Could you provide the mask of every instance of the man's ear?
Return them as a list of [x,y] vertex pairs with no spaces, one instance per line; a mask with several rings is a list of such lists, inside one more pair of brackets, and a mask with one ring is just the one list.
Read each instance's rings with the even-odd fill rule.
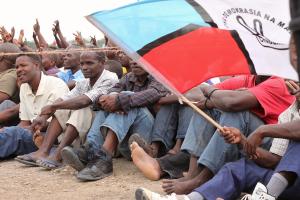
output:
[[36,69],[41,70],[42,68],[42,64],[41,64],[37,62],[32,63],[34,64]]

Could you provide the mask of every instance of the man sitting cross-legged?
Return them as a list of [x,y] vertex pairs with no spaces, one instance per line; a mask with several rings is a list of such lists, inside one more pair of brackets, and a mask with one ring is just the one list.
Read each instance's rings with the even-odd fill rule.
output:
[[[42,144],[38,151],[34,152],[30,156],[26,155],[18,158],[21,162],[24,159],[28,160],[28,156],[33,162],[36,161],[38,165],[48,169],[53,169],[61,166],[61,149],[66,146],[71,144],[77,138],[79,139],[77,143],[83,143],[85,139],[86,134],[90,127],[93,115],[91,108],[89,106],[98,99],[98,97],[106,93],[114,84],[118,82],[118,79],[116,75],[104,69],[105,56],[103,52],[83,52],[80,57],[81,68],[86,79],[78,82],[77,83],[74,89],[64,96],[56,100],[54,103],[44,107],[41,112],[40,116],[35,120],[34,125],[38,127],[44,124],[49,117],[53,116]],[[67,119],[64,123],[60,123],[53,114],[58,110],[61,110],[66,109],[71,110]],[[64,134],[57,149],[49,155],[52,146],[64,129]]]
[[[136,200],[147,199],[152,200],[166,199],[205,200],[214,200],[219,197],[223,199],[237,199],[242,191],[250,192],[254,189],[253,194],[242,199],[257,200],[264,199],[269,200],[273,200],[281,195],[285,199],[295,200],[300,198],[299,192],[300,180],[300,160],[298,157],[300,150],[300,143],[298,142],[300,138],[300,127],[299,123],[300,115],[299,109],[300,95],[300,87],[296,84],[292,82],[286,82],[293,89],[293,93],[296,97],[296,101],[286,110],[279,116],[279,125],[263,125],[258,128],[246,139],[238,128],[229,127],[225,127],[221,134],[227,142],[238,147],[242,147],[244,151],[252,160],[243,158],[235,162],[226,164],[212,179],[194,190],[194,191],[187,195],[174,195],[162,196],[142,188],[136,191]],[[292,36],[290,44],[290,57],[292,66],[296,69],[298,61],[294,36]],[[275,137],[269,152],[259,147],[262,142],[264,137]]]
[[[279,116],[279,125],[265,125],[260,127],[247,139],[238,129],[231,127],[224,127],[224,131],[222,135],[227,142],[235,145],[239,145],[252,160],[244,158],[234,162],[226,164],[211,180],[196,189],[188,195],[174,195],[162,196],[145,189],[141,188],[136,191],[136,200],[149,199],[161,200],[166,199],[207,200],[214,200],[218,198],[227,199],[237,199],[241,194],[241,192],[249,192],[253,191],[253,195],[249,195],[243,199],[256,200],[263,199],[270,200],[274,200],[280,196],[284,199],[295,200],[300,198],[299,188],[300,184],[300,160],[298,156],[300,152],[300,143],[296,141],[300,139],[299,124],[300,120],[299,107],[300,93],[298,90],[297,97],[297,101]],[[269,151],[263,149],[258,147],[265,136],[278,137],[274,139],[271,147]],[[282,138],[287,138],[295,141],[290,141]]]
[[[100,97],[99,102],[102,110],[98,111],[92,126],[87,136],[87,142],[85,146],[85,150],[86,154],[82,153],[77,155],[74,149],[67,147],[63,149],[62,154],[64,161],[80,171],[77,176],[80,180],[88,181],[89,180],[97,180],[109,176],[112,172],[112,155],[118,150],[125,158],[130,159],[130,151],[128,145],[128,139],[132,133],[138,133],[147,141],[149,141],[153,123],[153,116],[150,111],[153,113],[153,106],[161,97],[165,96],[167,92],[165,88],[154,79],[136,63],[131,61],[132,72],[125,75],[116,86],[111,89],[109,95],[104,95]],[[83,163],[80,161],[86,161]],[[86,163],[88,163],[85,168]]]
[[[230,126],[238,128],[243,131],[244,134],[248,135],[252,132],[259,126],[265,123],[270,124],[277,123],[278,115],[288,107],[293,102],[294,97],[290,95],[286,87],[283,79],[276,77],[268,77],[247,75],[228,79],[221,83],[214,86],[201,86],[202,94],[199,91],[200,102],[198,106],[201,108],[206,108],[206,112],[209,114],[223,126]],[[219,135],[217,129],[198,114],[194,114],[190,123],[188,130],[181,148],[181,150],[191,153],[189,169],[186,177],[180,179],[164,180],[162,185],[165,192],[169,193],[186,194],[212,178],[225,163],[239,159],[241,155],[236,146],[225,143],[223,138]],[[141,155],[145,155],[141,148],[133,148],[132,153],[134,159],[134,154],[137,154],[136,158],[153,164],[147,166],[154,166],[151,171],[159,177],[177,168],[174,156],[167,156],[163,158],[168,163],[175,163],[166,166],[160,165],[161,161],[154,160],[146,156]],[[270,141],[265,141],[265,147],[270,146]],[[138,167],[143,171],[145,164]]]
[[[47,76],[41,72],[41,59],[39,55],[23,55],[21,54],[17,56],[16,63],[16,70],[18,79],[22,84],[20,88],[20,108],[19,112],[20,122],[18,126],[6,127],[0,130],[0,157],[1,159],[13,156],[29,153],[37,150],[37,148],[33,141],[33,135],[34,133],[32,125],[32,121],[40,114],[42,107],[52,103],[58,98],[68,92],[69,90],[66,84],[61,80],[55,77]],[[63,120],[63,112],[55,112],[54,116],[60,120]],[[47,126],[46,122],[40,131],[46,130]]]

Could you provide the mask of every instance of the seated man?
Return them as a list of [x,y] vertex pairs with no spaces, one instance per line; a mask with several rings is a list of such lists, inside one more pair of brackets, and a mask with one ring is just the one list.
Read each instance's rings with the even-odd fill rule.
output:
[[[0,56],[0,104],[5,100],[10,100],[16,103],[18,103],[19,99],[18,95],[19,95],[17,84],[17,79],[16,70],[14,64],[15,64],[16,56],[10,56],[4,55],[6,56]],[[14,44],[10,43],[3,43],[1,44],[0,45],[0,52],[3,53],[19,53],[21,52],[19,48]],[[3,104],[0,109],[0,111],[4,110],[6,108]]]
[[[247,75],[248,76],[240,76],[226,80],[215,86],[207,86],[201,87],[203,94],[198,105],[201,108],[205,108],[208,113],[223,126],[231,126],[242,130],[245,135],[249,135],[252,132],[259,126],[265,123],[270,124],[277,123],[278,115],[288,107],[293,102],[294,97],[290,95],[285,85],[284,80],[277,77],[267,77]],[[186,194],[207,181],[212,178],[225,163],[239,159],[241,156],[236,146],[225,143],[223,138],[219,135],[215,127],[208,122],[198,114],[194,114],[190,124],[184,141],[181,150],[191,153],[190,166],[186,177],[176,180],[163,180],[163,189],[168,193]],[[173,170],[177,167],[171,164],[172,157],[164,157],[163,160],[154,160],[150,159],[145,156],[143,160],[153,164],[147,166],[153,166],[151,172],[153,176],[160,177],[166,172]],[[138,153],[140,160],[144,154],[139,147],[136,152],[133,148],[132,154]],[[143,173],[145,164],[139,167]],[[266,142],[266,148],[270,144]]]
[[[21,55],[16,58],[16,71],[19,80],[22,84],[20,88],[20,107],[19,116],[21,121],[18,126],[6,127],[0,131],[0,158],[4,159],[8,157],[29,153],[37,149],[33,141],[33,132],[32,122],[40,113],[43,106],[53,103],[56,99],[65,94],[69,91],[67,86],[64,82],[57,78],[44,75],[41,71],[41,58],[37,55]],[[61,113],[56,111],[55,116],[59,119],[61,119]],[[44,131],[47,127],[47,123],[42,129]]]
[[[151,135],[151,144],[147,144],[138,134],[133,134],[129,139],[129,146],[133,142],[137,142],[150,156],[154,158],[164,156],[166,153],[171,154],[176,154],[179,152],[193,113],[193,111],[191,107],[185,105],[181,105],[178,101],[178,97],[172,94],[161,98],[157,103],[157,105],[159,108],[155,118],[153,127]],[[198,91],[196,87],[187,93],[189,99],[194,98],[198,95]],[[155,177],[147,177],[153,180],[155,180]],[[189,155],[187,154],[187,159],[189,159]],[[133,160],[134,162],[137,160]]]
[[42,64],[43,68],[45,71],[47,75],[54,75],[56,74],[61,71],[58,69],[56,65],[57,61],[57,59],[58,59],[56,54],[54,53],[51,53],[47,54],[42,54]]
[[[79,158],[72,148],[66,148],[62,151],[62,155],[65,162],[69,164],[76,169],[80,171],[76,177],[84,181],[101,179],[112,174],[112,155],[118,150],[125,158],[130,159],[130,151],[128,145],[128,138],[134,133],[138,133],[147,141],[149,140],[152,127],[154,121],[153,116],[149,111],[153,111],[153,105],[162,97],[167,93],[166,89],[154,79],[136,63],[131,61],[132,72],[125,75],[116,86],[111,89],[109,95],[104,95],[100,97],[99,102],[103,110],[98,111],[92,126],[87,136],[87,143],[85,146],[85,150],[86,154],[78,154]],[[80,162],[80,159],[88,162],[88,163],[84,169],[84,163]]]
[[[240,130],[235,128],[229,128],[225,127],[222,134],[227,142],[234,144],[238,144],[254,161],[243,158],[235,162],[226,164],[216,175],[213,179],[202,185],[186,196],[177,196],[173,193],[172,196],[162,196],[142,188],[136,191],[136,199],[179,199],[194,200],[215,199],[219,197],[223,199],[234,199],[238,198],[241,192],[254,190],[252,196],[248,198],[253,200],[266,199],[274,200],[281,195],[286,199],[299,199],[300,175],[300,160],[298,157],[300,150],[300,142],[291,141],[288,146],[289,141],[282,138],[299,141],[300,137],[299,127],[300,111],[299,113],[300,95],[299,85],[291,83],[290,85],[295,88],[293,92],[297,97],[295,102],[284,112],[279,117],[279,125],[265,125],[260,127],[246,140]],[[296,70],[298,62],[296,47],[293,36],[292,35],[290,46],[290,53],[291,63]],[[270,151],[266,151],[258,147],[262,141],[264,137],[274,137],[274,139]],[[262,182],[266,187],[260,183],[254,187],[257,182]],[[291,1],[291,3],[295,3],[295,7],[298,8],[297,3]],[[299,39],[300,33],[296,33]]]
[[[38,151],[27,155],[17,157],[20,162],[32,164],[36,163],[42,167],[49,169],[53,169],[61,166],[61,149],[68,145],[71,145],[74,140],[79,137],[79,141],[76,143],[84,143],[86,134],[91,126],[93,115],[91,108],[89,106],[97,100],[99,96],[106,94],[110,88],[114,86],[118,81],[117,75],[104,69],[105,56],[103,52],[83,52],[80,57],[81,69],[86,79],[78,82],[73,90],[72,90],[67,94],[57,99],[54,103],[44,107],[41,112],[40,116],[35,120],[34,125],[38,127],[43,125],[48,118],[52,116],[53,117],[51,121],[45,137],[41,146]],[[63,109],[72,110],[64,123],[59,122],[53,114],[58,110],[65,110]],[[49,155],[52,146],[64,129],[64,134],[58,147]]]
[[[161,196],[148,190],[141,188],[136,191],[136,199],[165,199],[210,200],[214,200],[219,197],[223,199],[237,199],[241,194],[241,192],[251,192],[254,188],[253,195],[246,199],[258,200],[261,199],[274,200],[280,196],[285,199],[299,199],[300,195],[299,191],[300,183],[299,174],[300,176],[300,160],[298,157],[300,150],[300,143],[295,141],[290,141],[286,139],[275,138],[269,151],[257,147],[265,137],[275,137],[286,138],[296,140],[300,139],[299,125],[300,117],[299,109],[300,97],[300,92],[297,93],[297,101],[279,116],[279,125],[268,125],[260,126],[247,140],[238,129],[231,127],[224,127],[224,131],[222,135],[227,142],[232,144],[236,144],[243,148],[245,152],[252,160],[243,158],[235,162],[229,163],[222,167],[220,171],[216,174],[214,178],[196,189],[191,193],[187,195],[183,195]],[[155,196],[158,198],[153,198]]]
[[122,68],[121,62],[120,64],[118,61],[112,60],[107,60],[105,63],[105,69],[112,72],[116,73],[119,79],[121,79],[123,75]]
[[[10,126],[15,126],[20,122],[19,115],[19,110],[20,106],[19,101],[18,99],[18,104],[10,100],[4,100],[0,105],[0,129],[1,127]],[[18,91],[21,85],[21,82],[17,79],[17,83]]]
[[76,81],[79,81],[84,79],[84,76],[81,70],[80,65],[80,52],[72,51],[72,49],[74,49],[79,48],[75,46],[71,46],[67,48],[68,51],[64,54],[63,58],[63,62],[64,68],[66,71],[62,71],[57,73],[56,76],[61,79],[66,83],[70,89],[73,89],[75,87]]
[[[155,119],[151,136],[151,144],[147,144],[139,135],[135,134],[131,136],[129,140],[129,145],[134,141],[138,143],[152,157],[160,157],[165,155],[166,153],[175,155],[180,152],[180,149],[189,125],[193,112],[192,108],[190,106],[184,105],[179,104],[178,99],[176,95],[171,94],[161,98],[156,105],[159,109]],[[199,90],[197,86],[186,93],[186,97],[192,101],[197,100],[199,94]],[[187,159],[189,159],[189,155],[185,153]],[[153,180],[154,176],[153,178],[147,177]]]

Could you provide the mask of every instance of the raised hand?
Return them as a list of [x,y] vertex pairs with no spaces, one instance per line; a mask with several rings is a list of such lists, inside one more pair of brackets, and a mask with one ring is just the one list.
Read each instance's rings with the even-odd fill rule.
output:
[[11,33],[12,41],[15,35],[15,28],[13,26],[11,29]]
[[35,33],[39,33],[40,31],[40,26],[37,18],[36,21],[36,22],[33,26],[33,30],[34,28]]
[[96,47],[97,47],[97,41],[95,36],[90,36],[90,43]]
[[85,46],[85,44],[81,34],[81,32],[77,31],[77,32],[72,34],[75,36],[75,40],[77,44],[83,47]]
[[12,34],[13,33],[14,35],[14,28],[12,28],[12,32],[12,33],[9,33],[5,28],[3,25],[1,28],[0,26],[0,33],[2,38],[4,42],[13,42],[13,38]]
[[24,35],[24,31],[25,30],[21,29],[19,35],[17,42],[20,46],[24,46],[24,39],[23,41]]

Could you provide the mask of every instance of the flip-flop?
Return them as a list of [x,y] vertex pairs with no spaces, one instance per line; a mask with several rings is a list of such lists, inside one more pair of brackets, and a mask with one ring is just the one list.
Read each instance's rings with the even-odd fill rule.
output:
[[35,162],[41,167],[45,169],[51,170],[60,168],[64,165],[62,163],[57,161],[51,160],[44,158],[42,159],[40,159]]
[[19,162],[28,166],[39,166],[36,161],[37,160],[33,158],[32,155],[34,153],[30,153],[28,154],[23,155],[19,156],[18,156],[15,158],[13,159]]

